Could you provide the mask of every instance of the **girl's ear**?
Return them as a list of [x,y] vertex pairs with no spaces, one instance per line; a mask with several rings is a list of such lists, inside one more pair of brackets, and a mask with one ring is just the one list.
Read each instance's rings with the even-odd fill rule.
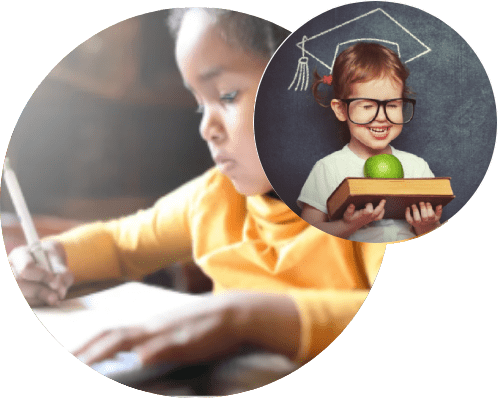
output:
[[339,100],[335,99],[334,98],[331,102],[331,108],[334,112],[336,116],[339,121],[347,121],[347,115],[346,104]]

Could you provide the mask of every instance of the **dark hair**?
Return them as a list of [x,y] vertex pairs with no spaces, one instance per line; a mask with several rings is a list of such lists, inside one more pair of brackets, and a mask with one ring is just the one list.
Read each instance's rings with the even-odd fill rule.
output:
[[[229,10],[210,8],[203,8],[201,9],[213,16],[216,20],[217,25],[224,31],[227,41],[231,42],[235,42],[243,48],[254,52],[264,57],[269,59],[290,33],[285,29],[266,20],[246,14]],[[170,10],[167,20],[167,24],[172,35],[176,39],[184,17],[192,8],[179,8]]]
[[[351,84],[359,82],[366,82],[376,78],[380,78],[388,75],[403,84],[403,96],[405,97],[412,93],[406,85],[406,81],[409,75],[409,71],[394,51],[379,44],[370,42],[360,42],[343,51],[336,59],[334,64],[332,76],[332,83],[334,91],[334,98],[343,99],[348,98],[351,88]],[[311,88],[316,101],[323,106],[330,106],[324,103],[324,97],[318,90],[318,86],[325,81],[315,70],[314,75],[314,81]]]

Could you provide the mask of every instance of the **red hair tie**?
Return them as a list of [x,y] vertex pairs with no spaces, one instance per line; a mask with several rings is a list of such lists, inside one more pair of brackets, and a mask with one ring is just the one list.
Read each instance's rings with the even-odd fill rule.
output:
[[332,75],[325,75],[327,76],[323,76],[323,82],[330,86],[332,85]]

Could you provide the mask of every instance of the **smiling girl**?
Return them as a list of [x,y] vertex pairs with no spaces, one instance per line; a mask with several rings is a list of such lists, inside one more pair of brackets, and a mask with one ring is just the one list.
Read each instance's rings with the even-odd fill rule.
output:
[[331,101],[330,105],[338,120],[346,123],[350,134],[350,142],[341,150],[324,157],[315,164],[302,189],[297,203],[302,209],[301,217],[312,225],[335,236],[361,242],[392,242],[407,239],[431,231],[440,225],[439,221],[442,214],[442,206],[433,209],[430,203],[419,203],[420,209],[415,205],[405,211],[405,220],[383,219],[385,199],[374,208],[371,202],[362,209],[356,209],[352,203],[346,210],[341,220],[329,221],[326,204],[328,198],[346,177],[363,177],[363,166],[369,157],[381,154],[392,154],[399,159],[403,167],[405,178],[430,178],[434,176],[427,163],[417,156],[396,149],[389,144],[400,135],[403,125],[411,121],[414,113],[414,100],[409,99],[406,83],[409,73],[396,54],[384,46],[374,43],[360,42],[343,51],[335,61],[332,75],[321,77],[317,74],[312,88],[316,101],[321,101],[317,86],[322,83],[333,84],[335,98]]
[[274,194],[258,159],[253,130],[253,114],[255,98],[260,78],[271,55],[286,36],[286,31],[258,18],[234,12],[210,9],[187,9],[174,11],[170,20],[176,39],[176,59],[185,84],[195,97],[202,115],[200,131],[217,166],[159,200],[152,208],[118,220],[88,224],[44,242],[56,274],[37,267],[25,246],[12,252],[9,260],[17,270],[17,280],[30,305],[54,304],[63,298],[71,283],[121,277],[139,279],[163,266],[185,259],[193,259],[213,281],[215,292],[173,318],[166,314],[151,327],[125,328],[109,331],[95,338],[75,353],[84,362],[89,364],[111,357],[121,350],[135,351],[144,365],[164,361],[197,362],[226,355],[247,344],[283,354],[299,363],[308,361],[324,349],[342,332],[361,306],[379,269],[386,245],[361,244],[336,238],[311,227],[294,213]]

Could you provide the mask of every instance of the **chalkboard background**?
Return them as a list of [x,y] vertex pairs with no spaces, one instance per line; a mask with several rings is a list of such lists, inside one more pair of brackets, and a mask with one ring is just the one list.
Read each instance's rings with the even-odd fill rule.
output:
[[[392,144],[395,148],[413,153],[426,160],[436,176],[449,176],[456,198],[444,209],[442,221],[452,217],[471,197],[483,179],[492,156],[496,138],[496,108],[491,86],[485,71],[477,56],[461,36],[442,21],[416,8],[393,3],[379,2],[367,2],[343,6],[319,15],[292,34],[275,54],[262,79],[258,93],[255,111],[255,135],[259,155],[266,173],[276,192],[292,210],[300,214],[296,200],[304,183],[316,161],[341,148],[346,142],[340,133],[344,127],[335,117],[331,109],[322,107],[315,102],[310,89],[313,69],[322,75],[331,71],[315,58],[331,66],[337,44],[353,39],[364,38],[377,38],[399,43],[400,57],[410,70],[408,85],[415,93],[417,102],[414,119],[404,127],[402,133]],[[306,49],[314,56],[309,56],[309,85],[307,91],[296,90],[297,79],[289,90],[297,70],[302,51],[297,45],[305,35],[309,38],[342,24],[345,25],[304,44]],[[379,8],[383,9],[348,24],[343,24]],[[341,46],[339,53],[348,47]]]

